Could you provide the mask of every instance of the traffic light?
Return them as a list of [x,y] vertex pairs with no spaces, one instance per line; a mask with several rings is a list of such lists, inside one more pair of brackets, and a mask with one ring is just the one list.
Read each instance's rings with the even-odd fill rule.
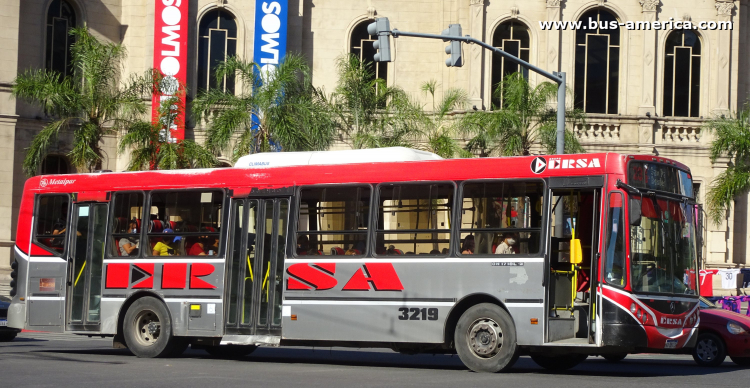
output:
[[368,25],[367,30],[370,35],[377,35],[377,40],[372,45],[377,52],[374,56],[374,62],[391,62],[390,45],[390,36],[391,32],[388,18],[377,18],[374,22]]
[[[451,67],[460,67],[463,65],[462,56],[462,51],[461,42],[456,40],[444,39],[444,41],[449,41],[450,43],[445,49],[446,54],[450,55],[450,58],[446,59],[446,66]],[[451,24],[448,29],[444,30],[441,34],[445,36],[450,36],[461,37],[462,33],[461,24]]]

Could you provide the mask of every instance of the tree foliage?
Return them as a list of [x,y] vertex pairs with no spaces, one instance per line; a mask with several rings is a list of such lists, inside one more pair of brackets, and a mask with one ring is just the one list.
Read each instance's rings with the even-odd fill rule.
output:
[[727,156],[730,160],[730,166],[713,181],[708,191],[707,200],[708,215],[714,224],[719,225],[730,210],[735,197],[750,190],[750,106],[746,105],[735,114],[724,115],[710,119],[704,124],[704,128],[715,134],[710,147],[710,157],[714,163],[718,157]]
[[397,87],[388,87],[383,80],[375,77],[370,63],[360,61],[356,55],[346,55],[337,59],[338,83],[331,100],[339,125],[341,140],[348,142],[354,149],[401,146],[414,148],[421,135],[425,117],[422,108],[401,89]]
[[[494,106],[492,111],[467,114],[461,119],[461,125],[469,139],[467,145],[468,150],[481,156],[506,156],[529,155],[533,145],[539,141],[547,153],[555,153],[556,145],[556,111],[549,108],[550,102],[556,101],[557,85],[545,81],[533,87],[519,72],[506,76],[494,92],[496,96],[501,98],[501,106]],[[585,152],[573,133],[566,129],[565,136],[565,153],[576,153]],[[585,114],[579,110],[571,109],[566,111],[567,126],[585,122]]]
[[143,99],[151,92],[151,75],[139,77],[132,76],[121,83],[122,67],[127,53],[121,44],[102,42],[92,36],[86,28],[75,28],[70,31],[75,40],[71,50],[71,59],[74,70],[73,75],[67,77],[50,70],[27,69],[15,78],[12,88],[12,96],[41,107],[52,120],[33,138],[22,167],[28,176],[36,175],[49,149],[57,144],[59,134],[64,131],[72,131],[73,137],[72,148],[67,155],[70,161],[76,168],[91,171],[101,168],[103,156],[101,145],[103,136],[116,133],[120,130],[127,131],[142,124],[141,118],[148,111]]
[[309,68],[302,55],[288,54],[274,71],[267,72],[258,64],[232,57],[219,66],[216,75],[217,79],[235,76],[240,90],[236,93],[214,89],[201,93],[193,103],[193,112],[198,120],[207,119],[206,148],[215,153],[230,151],[233,161],[246,154],[276,150],[288,151],[327,150],[333,142],[337,127],[336,121],[324,92],[312,85]]
[[473,155],[462,147],[458,140],[459,134],[457,127],[458,120],[450,120],[453,111],[462,107],[467,102],[467,94],[463,89],[452,88],[445,91],[442,99],[436,102],[435,96],[438,84],[436,80],[425,81],[421,86],[421,90],[430,95],[432,103],[432,112],[425,113],[424,126],[423,132],[426,138],[426,144],[423,148],[444,158],[463,157],[472,157]]

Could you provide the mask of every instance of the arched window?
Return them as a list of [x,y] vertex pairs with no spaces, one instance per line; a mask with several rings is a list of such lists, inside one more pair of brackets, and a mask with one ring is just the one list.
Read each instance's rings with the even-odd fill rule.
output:
[[41,165],[41,169],[40,173],[43,175],[60,174],[69,174],[69,168],[67,160],[64,156],[58,155],[47,155],[44,159]]
[[362,22],[355,27],[352,31],[350,43],[350,52],[358,57],[362,63],[369,66],[374,74],[374,78],[378,78],[387,82],[387,62],[374,62],[374,55],[376,51],[373,47],[373,42],[376,40],[371,37],[367,31],[367,27],[372,21],[368,20]]
[[[497,27],[493,35],[492,42],[493,47],[499,48],[504,51],[525,61],[529,62],[530,46],[530,36],[528,27],[524,24],[515,20],[504,22]],[[495,95],[495,91],[504,78],[508,75],[524,70],[521,66],[509,60],[507,60],[498,54],[493,54],[491,67],[492,97],[492,102],[494,106],[501,106],[501,96]]]
[[205,14],[200,20],[198,34],[198,82],[197,89],[203,91],[217,88],[226,92],[233,93],[235,85],[234,76],[227,76],[217,82],[215,74],[217,66],[228,58],[236,55],[238,30],[234,15],[224,9],[215,9]]
[[663,116],[699,117],[700,68],[701,41],[692,30],[674,30],[668,36],[665,48],[664,93]]
[[[575,98],[575,107],[583,110],[587,113],[597,113],[616,114],[618,105],[618,94],[620,51],[620,30],[616,17],[604,9],[594,9],[583,14],[579,21],[588,29],[580,29],[576,31],[575,72],[575,82],[574,86]],[[597,28],[592,28],[595,22]]]
[[46,59],[45,68],[66,76],[71,75],[73,71],[71,53],[71,47],[73,43],[73,38],[70,34],[70,29],[76,26],[76,16],[73,8],[69,2],[65,0],[53,0],[50,4],[46,17]]

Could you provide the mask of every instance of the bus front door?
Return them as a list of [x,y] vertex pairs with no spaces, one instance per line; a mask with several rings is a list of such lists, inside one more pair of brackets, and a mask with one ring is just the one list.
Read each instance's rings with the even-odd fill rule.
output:
[[289,213],[289,198],[250,198],[233,200],[231,211],[231,225],[227,263],[226,318],[225,335],[264,335],[279,336],[281,332],[283,275]]
[[101,310],[100,303],[102,292],[102,270],[105,248],[108,213],[108,205],[104,203],[78,203],[73,206],[73,219],[70,229],[76,232],[71,238],[68,261],[66,304],[66,330],[75,331],[98,331],[100,327],[100,316]]

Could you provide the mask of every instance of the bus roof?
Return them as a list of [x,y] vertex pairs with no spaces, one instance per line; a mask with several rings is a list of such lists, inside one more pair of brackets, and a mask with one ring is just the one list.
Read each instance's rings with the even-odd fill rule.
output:
[[308,165],[330,165],[364,163],[439,160],[444,159],[436,154],[429,152],[402,147],[390,147],[386,148],[349,150],[327,151],[289,152],[272,152],[252,154],[239,158],[234,167],[242,167],[263,168]]

